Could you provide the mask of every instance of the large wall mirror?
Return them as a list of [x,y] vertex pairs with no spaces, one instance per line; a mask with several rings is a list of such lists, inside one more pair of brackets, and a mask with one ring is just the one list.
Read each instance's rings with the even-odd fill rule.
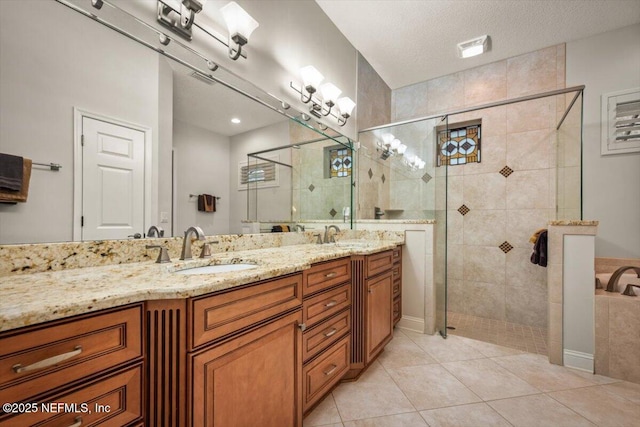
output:
[[[127,238],[156,224],[165,230],[165,236],[180,236],[190,225],[199,225],[208,234],[246,233],[243,223],[250,221],[302,221],[306,219],[333,219],[351,205],[352,179],[326,179],[327,147],[350,147],[348,138],[323,132],[293,118],[300,114],[292,109],[284,110],[279,101],[221,67],[212,72],[213,65],[178,39],[162,46],[156,31],[107,3],[99,12],[91,8],[91,0],[47,1],[0,1],[0,152],[29,158],[37,163],[62,165],[57,172],[46,166],[33,165],[27,203],[0,206],[0,244]],[[252,186],[241,182],[252,164],[270,162],[280,179],[260,187],[253,176]],[[211,194],[216,200],[215,212],[198,211],[199,194]],[[77,6],[133,36],[135,40],[67,6]],[[246,154],[266,151],[263,161]],[[335,199],[326,205],[316,200]],[[251,96],[230,89],[230,85]]]

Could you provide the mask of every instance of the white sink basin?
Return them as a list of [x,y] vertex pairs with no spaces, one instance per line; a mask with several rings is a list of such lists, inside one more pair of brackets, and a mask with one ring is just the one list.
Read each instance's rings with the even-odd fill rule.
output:
[[213,274],[218,273],[224,273],[228,272],[245,270],[255,268],[258,266],[254,264],[238,263],[236,264],[225,264],[213,265],[198,267],[191,268],[180,270],[174,272],[175,274],[188,275]]

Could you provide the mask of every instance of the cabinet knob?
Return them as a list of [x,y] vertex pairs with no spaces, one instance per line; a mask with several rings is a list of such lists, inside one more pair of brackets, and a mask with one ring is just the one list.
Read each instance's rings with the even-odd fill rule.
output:
[[304,323],[300,323],[299,325],[298,323],[298,327],[299,327],[301,331],[305,331],[306,329],[306,324]]

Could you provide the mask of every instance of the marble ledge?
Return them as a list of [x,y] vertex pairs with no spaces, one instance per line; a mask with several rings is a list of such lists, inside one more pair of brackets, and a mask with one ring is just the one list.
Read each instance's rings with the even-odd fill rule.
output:
[[548,222],[548,225],[553,226],[598,226],[600,221],[592,220],[552,220]]
[[[620,292],[608,292],[603,289],[595,289],[595,296],[598,298],[606,298],[610,300],[619,301],[626,301],[632,303],[640,304],[640,298],[621,294]],[[635,295],[640,295],[640,289],[634,288]]]
[[[339,244],[303,244],[216,254],[210,258],[176,262],[169,264],[157,264],[151,261],[116,265],[109,265],[0,277],[0,331],[4,331],[76,315],[148,300],[178,299],[198,296],[305,270],[315,263],[353,255],[365,255],[391,249],[401,242],[393,240],[380,241],[346,240]],[[226,263],[256,263],[256,268],[246,270],[215,274],[189,275],[174,274],[174,270]]]

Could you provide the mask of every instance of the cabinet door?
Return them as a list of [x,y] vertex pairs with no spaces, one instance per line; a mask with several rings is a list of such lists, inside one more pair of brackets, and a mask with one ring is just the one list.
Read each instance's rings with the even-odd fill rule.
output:
[[366,311],[367,327],[366,336],[367,340],[366,345],[367,364],[371,362],[384,347],[392,339],[393,319],[393,282],[391,270],[375,278],[366,280],[367,298]]
[[301,331],[298,326],[302,319],[301,312],[297,311],[196,354],[190,359],[192,380],[191,418],[193,426],[238,427],[269,427],[302,426],[302,362]]

